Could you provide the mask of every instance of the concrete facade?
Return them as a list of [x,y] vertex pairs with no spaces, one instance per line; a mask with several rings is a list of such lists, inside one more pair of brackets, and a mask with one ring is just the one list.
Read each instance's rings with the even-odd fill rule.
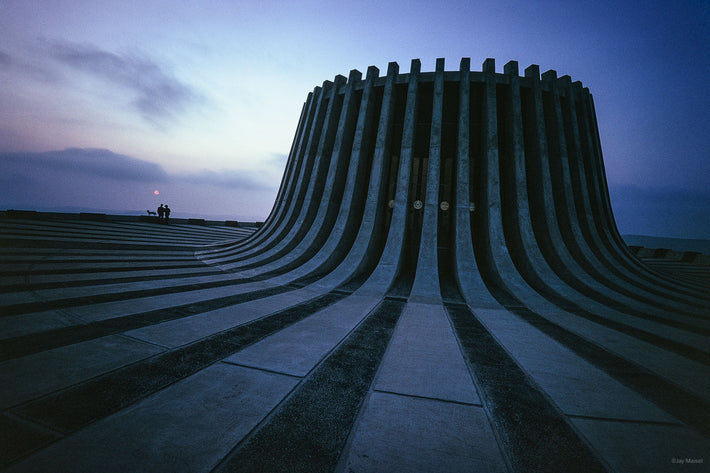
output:
[[423,72],[417,59],[404,74],[394,62],[382,77],[375,66],[326,81],[307,96],[273,210],[259,229],[181,223],[168,228],[145,223],[4,221],[0,353],[1,429],[7,448],[1,459],[9,471],[393,471],[626,472],[707,471],[710,454],[710,289],[704,277],[672,277],[658,264],[648,265],[626,246],[617,231],[610,205],[592,95],[580,83],[533,65],[521,72],[514,61],[497,73],[494,59],[487,59],[477,72],[464,57],[457,70],[447,71],[441,58],[432,72]]

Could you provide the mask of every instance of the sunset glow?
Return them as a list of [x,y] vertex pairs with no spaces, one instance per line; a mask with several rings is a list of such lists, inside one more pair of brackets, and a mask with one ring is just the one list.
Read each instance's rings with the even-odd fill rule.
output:
[[583,2],[501,0],[389,1],[337,6],[320,0],[240,2],[221,0],[198,2],[100,0],[90,9],[81,1],[42,2],[7,0],[0,2],[0,162],[5,170],[0,177],[0,208],[90,208],[120,213],[146,208],[145,186],[173,201],[175,214],[264,221],[273,205],[304,101],[314,87],[356,68],[364,74],[371,64],[386,72],[389,61],[396,61],[405,74],[412,58],[421,58],[422,71],[433,71],[436,58],[445,57],[447,70],[456,70],[461,57],[471,57],[472,70],[478,70],[486,58],[495,58],[499,73],[507,61],[517,60],[521,70],[536,63],[542,72],[553,69],[582,82],[594,96],[612,204],[622,233],[681,234],[710,237],[710,164],[706,140],[710,133],[710,102],[705,92],[710,70],[710,3],[701,1]]

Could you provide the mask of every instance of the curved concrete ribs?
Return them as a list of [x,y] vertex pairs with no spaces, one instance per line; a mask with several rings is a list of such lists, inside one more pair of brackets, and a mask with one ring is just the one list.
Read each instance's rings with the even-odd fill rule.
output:
[[320,282],[332,288],[355,279],[386,294],[397,278],[411,281],[410,301],[442,302],[440,279],[447,278],[444,298],[463,299],[472,308],[522,307],[617,317],[652,315],[661,323],[671,323],[669,312],[676,318],[707,315],[708,294],[704,288],[670,280],[645,266],[630,253],[617,232],[609,201],[592,96],[581,84],[550,70],[540,76],[538,66],[530,66],[520,78],[516,61],[507,63],[502,74],[496,73],[494,59],[485,60],[481,72],[470,72],[469,59],[463,59],[459,71],[444,71],[444,59],[438,59],[435,72],[421,73],[419,60],[414,60],[409,74],[399,74],[397,63],[391,63],[387,75],[381,78],[376,67],[369,67],[365,80],[357,70],[316,87],[306,100],[275,206],[262,228],[243,242],[198,250],[201,259],[249,278],[279,282]]
[[628,250],[616,229],[609,201],[592,96],[580,83],[530,65],[521,76],[514,61],[497,74],[491,58],[476,72],[464,58],[458,71],[446,71],[441,58],[433,72],[422,72],[416,59],[406,75],[392,62],[383,77],[375,66],[326,81],[307,96],[273,210],[261,229],[134,222],[0,220],[0,354],[0,439],[11,446],[0,450],[0,467],[12,471],[198,471],[359,471],[526,472],[667,471],[673,462],[703,461],[710,448],[710,292],[700,279],[674,279],[645,265]]
[[[229,270],[253,284],[298,286],[299,301],[336,291],[350,294],[339,306],[350,322],[370,319],[390,301],[404,301],[399,322],[359,422],[338,467],[369,467],[365,455],[386,463],[391,452],[418,457],[409,437],[375,453],[366,444],[373,431],[387,427],[376,413],[387,392],[448,401],[477,402],[463,396],[473,378],[511,468],[574,468],[583,471],[629,467],[613,455],[601,438],[613,438],[629,452],[644,448],[623,440],[621,422],[685,424],[706,438],[683,437],[707,446],[710,384],[706,377],[709,361],[710,297],[706,286],[671,279],[646,266],[631,254],[618,233],[609,200],[593,99],[581,83],[531,65],[521,77],[513,60],[496,74],[494,59],[486,59],[480,72],[471,72],[469,59],[463,58],[458,71],[445,71],[443,59],[437,59],[435,72],[420,72],[420,60],[413,60],[408,74],[400,74],[397,63],[390,63],[385,77],[371,66],[364,81],[357,70],[315,89],[306,101],[274,210],[260,230],[239,244],[203,248],[196,253],[204,261]],[[556,467],[530,457],[535,434],[515,425],[545,425],[567,449],[555,451]],[[447,429],[419,420],[432,435],[445,436]],[[231,455],[235,462],[249,458],[249,446]],[[455,415],[448,405],[437,416]],[[603,400],[590,393],[604,391]],[[530,403],[523,414],[517,406]]]

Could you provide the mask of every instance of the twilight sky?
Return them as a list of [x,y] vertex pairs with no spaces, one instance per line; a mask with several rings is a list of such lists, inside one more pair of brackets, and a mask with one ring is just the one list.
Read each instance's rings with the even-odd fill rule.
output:
[[84,208],[116,213],[153,209],[166,201],[176,217],[199,216],[263,221],[270,212],[306,94],[327,79],[375,64],[384,75],[389,61],[397,61],[406,73],[412,58],[421,58],[423,71],[433,71],[436,57],[446,57],[448,70],[456,70],[461,57],[470,57],[475,71],[487,56],[496,58],[499,73],[508,60],[518,60],[521,70],[533,63],[583,82],[594,96],[612,202],[621,233],[710,239],[710,90],[710,3],[706,0],[637,1],[398,0],[342,2],[321,1],[133,0],[0,0],[0,209]]

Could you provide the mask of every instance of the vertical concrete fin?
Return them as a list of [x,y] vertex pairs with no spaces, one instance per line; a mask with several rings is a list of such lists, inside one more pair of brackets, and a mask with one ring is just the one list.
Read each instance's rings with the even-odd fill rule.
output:
[[496,193],[499,185],[498,166],[498,132],[496,87],[494,74],[495,68],[494,60],[489,58],[483,63],[484,81],[483,87],[482,120],[482,150],[480,171],[478,184],[482,197],[478,211],[479,222],[485,224],[480,230],[482,247],[487,248],[492,244],[489,239],[493,237],[488,229],[491,212],[500,213],[500,207],[499,198],[491,193]]
[[[554,132],[548,133],[539,71],[539,67],[535,65],[526,69],[526,77],[533,78],[531,85],[531,108],[528,125],[532,136],[529,148],[531,154],[527,159],[527,171],[529,183],[538,183],[528,187],[530,206],[536,209],[536,218],[531,220],[538,243],[543,252],[547,251],[549,257],[559,260],[564,259],[567,254],[565,243],[562,238],[555,202],[560,192],[565,190],[552,187],[553,179],[550,168],[552,158],[557,162],[557,166],[561,168],[564,142],[564,131],[561,127],[561,117],[556,113],[555,103],[560,103],[555,81],[550,83],[550,92],[552,105],[549,110],[551,126]],[[561,187],[567,187],[572,184],[566,180],[567,184]],[[549,135],[552,141],[547,141]],[[564,175],[563,168],[560,176]]]
[[562,90],[566,96],[565,104],[563,111],[571,140],[566,144],[569,154],[569,164],[573,185],[570,189],[573,193],[577,215],[577,224],[582,234],[583,240],[579,242],[580,247],[588,249],[593,257],[602,267],[611,268],[611,259],[600,239],[593,216],[593,212],[598,212],[598,208],[594,207],[593,198],[590,191],[585,163],[585,153],[583,124],[580,124],[578,118],[579,96],[573,84],[567,82]]
[[519,69],[518,62],[516,61],[510,61],[504,65],[504,74],[508,75],[517,76],[519,75]]
[[292,231],[295,221],[303,207],[304,197],[308,191],[311,176],[318,146],[323,129],[328,107],[333,82],[326,80],[318,91],[317,98],[310,128],[304,139],[299,168],[294,180],[293,190],[287,203],[285,214],[268,238],[260,242],[258,246],[253,246],[243,250],[232,262],[242,261],[255,255],[263,253],[277,244]]
[[509,275],[508,268],[500,268],[496,265],[509,261],[508,249],[506,244],[502,218],[499,159],[498,101],[494,68],[494,60],[488,58],[484,63],[484,76],[482,112],[483,116],[482,137],[482,156],[479,176],[475,185],[480,186],[481,201],[478,207],[476,233],[472,236],[478,244],[474,247],[481,268],[481,259],[485,262],[486,273],[495,285],[504,287],[503,278]]
[[492,298],[480,276],[473,249],[473,242],[471,230],[471,219],[474,211],[470,197],[470,188],[473,184],[469,179],[473,156],[470,146],[471,106],[471,85],[470,58],[462,58],[460,66],[459,108],[456,171],[455,209],[454,218],[454,248],[452,252],[455,266],[455,277],[462,295],[471,308],[498,308],[499,304]]
[[[346,145],[349,158],[343,160],[347,166],[342,169],[339,176],[333,183],[334,191],[338,198],[338,202],[342,202],[339,213],[343,213],[354,217],[360,214],[364,205],[366,170],[370,131],[373,125],[374,103],[374,96],[373,91],[374,83],[379,75],[379,70],[372,65],[368,70],[359,106],[357,107],[355,95],[349,98],[347,125],[348,134],[342,141],[340,147],[342,153],[346,153]],[[355,236],[351,222],[346,241],[349,245],[339,251],[346,251]],[[330,205],[333,217],[338,207]],[[352,218],[353,223],[357,218]],[[342,208],[348,208],[343,212]]]
[[608,194],[607,183],[602,154],[600,139],[592,97],[588,88],[584,87],[582,91],[584,115],[587,123],[587,129],[590,152],[590,165],[594,172],[594,177],[599,193],[599,197],[604,215],[606,219],[607,228],[610,232],[615,231],[616,227]]
[[316,214],[326,178],[326,172],[333,141],[337,126],[337,120],[340,110],[339,102],[336,98],[339,88],[347,81],[343,75],[337,75],[333,82],[327,81],[323,86],[325,99],[321,104],[316,124],[319,129],[319,133],[314,133],[309,140],[309,149],[307,153],[310,159],[302,180],[297,200],[294,204],[292,213],[286,224],[281,229],[278,239],[268,246],[263,246],[256,252],[248,257],[242,257],[239,263],[234,262],[234,267],[269,263],[292,248],[300,241],[307,231],[313,218]]
[[411,63],[407,86],[407,94],[404,115],[401,150],[397,174],[394,206],[384,249],[376,268],[361,288],[362,293],[374,292],[378,294],[382,293],[383,288],[389,288],[393,282],[401,266],[405,245],[408,214],[410,180],[418,105],[419,75],[421,64],[419,59],[413,59]]
[[436,62],[436,66],[432,104],[432,118],[430,128],[430,140],[423,222],[422,226],[416,273],[411,293],[410,301],[417,302],[435,303],[441,301],[438,272],[438,226],[441,155],[442,128],[444,93],[444,58],[439,58]]
[[[507,276],[510,286],[517,286],[518,292],[522,289],[524,293],[513,294],[524,300],[529,298],[524,292],[531,290],[526,286],[537,289],[552,288],[561,301],[568,297],[576,297],[576,293],[562,281],[552,269],[545,258],[536,237],[540,236],[541,241],[548,241],[543,206],[531,209],[530,193],[543,188],[552,206],[552,182],[550,173],[535,172],[536,189],[528,189],[528,176],[532,174],[531,167],[540,165],[541,160],[546,158],[544,120],[534,112],[536,107],[529,102],[540,98],[540,94],[526,95],[525,114],[523,110],[523,94],[521,90],[521,80],[517,73],[510,73],[510,88],[505,101],[503,115],[507,117],[506,124],[506,135],[507,145],[501,146],[509,152],[505,159],[501,158],[501,172],[505,180],[501,185],[503,208],[503,214],[507,245],[515,267],[508,267],[515,277]],[[539,91],[539,80],[533,79],[533,87]],[[534,222],[538,223],[538,236],[535,231]],[[525,143],[526,129],[529,142]]]
[[[331,199],[332,193],[340,194],[342,190],[342,178],[350,160],[350,148],[357,118],[357,106],[355,94],[355,86],[362,80],[362,74],[357,70],[353,69],[350,73],[343,96],[333,146],[330,155],[331,166],[329,167],[327,179],[322,200]],[[333,166],[333,162],[339,163],[339,165]],[[337,185],[339,189],[332,189]]]
[[525,69],[524,74],[526,78],[538,79],[539,81],[540,75],[540,70],[538,65],[534,64],[532,64]]
[[[570,303],[593,313],[607,301],[635,308],[637,301],[651,310],[676,309],[674,303],[663,300],[676,286],[647,271],[641,271],[619,236],[611,210],[593,101],[589,90],[552,70],[540,74],[539,65],[528,66],[522,79],[516,60],[506,63],[501,74],[496,73],[494,59],[484,61],[481,73],[470,71],[470,59],[462,58],[459,73],[446,73],[444,59],[437,58],[435,73],[420,74],[421,61],[413,59],[408,74],[400,76],[397,63],[389,63],[387,78],[380,78],[378,69],[370,66],[363,84],[361,72],[352,70],[347,80],[341,75],[315,89],[304,105],[273,210],[263,228],[244,243],[205,250],[202,254],[210,262],[241,269],[239,278],[268,275],[270,281],[309,280],[338,285],[358,274],[372,274],[365,286],[381,295],[404,269],[413,277],[411,299],[427,302],[440,301],[439,281],[439,258],[453,254],[453,261],[442,261],[442,268],[451,264],[468,306],[481,309],[521,304],[545,309],[553,304],[566,311]],[[439,200],[455,200],[453,216],[440,209]],[[411,210],[414,191],[425,207]],[[458,107],[447,94],[459,87]],[[448,121],[458,119],[458,130],[448,129]],[[540,294],[555,294],[551,299]]]
[[[375,220],[378,212],[384,213],[384,209],[379,209],[376,199],[368,198],[364,199],[364,209],[360,209],[354,202],[358,197],[354,194],[361,194],[367,189],[367,196],[377,195],[381,191],[382,169],[382,156],[378,159],[377,149],[374,154],[371,173],[362,172],[368,161],[360,152],[352,152],[337,217],[328,239],[315,256],[303,268],[313,271],[338,265],[319,282],[330,287],[341,285],[364,270],[373,254],[373,246],[372,242],[375,238]],[[365,120],[363,134],[372,121],[361,117],[375,114],[374,85],[378,78],[379,70],[373,66],[368,69],[363,91],[357,128]],[[381,115],[390,117],[394,104],[388,105],[386,97],[391,96],[398,69],[395,62],[395,67],[390,67],[386,81]],[[384,133],[389,133],[392,121],[388,118],[380,118],[380,127],[384,127]],[[361,140],[356,137],[353,144],[354,149],[362,148],[354,142]]]
[[[286,217],[295,204],[294,200],[294,196],[298,187],[299,176],[303,169],[308,140],[311,135],[317,111],[320,105],[323,94],[323,87],[317,86],[309,95],[307,103],[307,111],[303,128],[298,135],[297,143],[294,143],[294,164],[287,175],[287,183],[283,199],[277,211],[267,223],[263,226],[258,238],[251,239],[248,243],[238,245],[231,253],[244,252],[259,245],[265,244],[285,221]],[[224,255],[228,257],[229,253]]]
[[[346,257],[336,270],[326,278],[330,280],[347,280],[347,278],[364,270],[372,264],[375,257],[375,249],[381,237],[381,229],[386,211],[385,200],[386,182],[392,137],[392,133],[395,108],[395,99],[394,92],[396,80],[399,75],[399,65],[395,62],[389,62],[383,93],[375,145],[367,190],[369,198],[365,200],[365,205],[354,242]],[[354,231],[357,223],[356,218],[352,217],[352,206],[341,206],[337,227],[342,225],[349,231]]]
[[554,70],[549,70],[545,72],[544,72],[541,77],[543,81],[553,81],[557,79],[557,72]]
[[[371,142],[372,130],[375,125],[375,99],[373,90],[375,81],[379,76],[379,69],[371,65],[368,69],[359,108],[352,144],[349,173],[355,173],[355,179],[351,182],[359,182],[364,179],[367,170],[368,158],[368,154],[371,149]],[[345,194],[351,197],[351,206],[355,207],[356,213],[360,213],[364,204],[366,187],[364,185],[345,189]]]
[[534,238],[530,224],[531,216],[528,201],[525,161],[520,83],[518,72],[517,62],[511,61],[505,65],[505,72],[509,77],[510,85],[503,104],[504,110],[503,114],[506,118],[504,138],[508,142],[502,146],[508,155],[499,157],[500,161],[499,166],[505,178],[501,184],[501,196],[505,231],[508,247],[513,249],[512,254],[517,256],[517,263],[529,267],[532,250],[530,247]]
[[487,73],[495,73],[495,59],[493,58],[488,58],[483,62],[482,67],[482,72]]
[[281,202],[283,198],[283,194],[286,186],[285,185],[288,175],[292,172],[295,161],[295,151],[298,140],[303,131],[307,117],[307,113],[308,107],[312,98],[312,93],[309,93],[307,100],[303,105],[298,125],[287,159],[284,176],[281,183],[275,202],[274,208],[276,208]]
[[[588,199],[584,196],[584,184],[579,180],[580,174],[578,169],[579,139],[573,101],[571,97],[571,81],[569,76],[562,76],[555,82],[551,82],[550,87],[553,103],[553,117],[551,124],[554,128],[550,134],[553,138],[549,144],[551,156],[558,160],[558,165],[561,172],[556,182],[561,182],[556,188],[558,213],[547,218],[557,220],[561,231],[562,237],[570,251],[572,257],[578,265],[593,276],[597,276],[602,266],[598,259],[598,255],[592,250],[583,233],[587,226],[584,208],[588,205],[583,203]],[[566,96],[564,109],[562,95]]]
[[582,83],[577,81],[572,83],[574,94],[578,101],[578,125],[580,129],[581,142],[584,158],[584,166],[587,177],[587,185],[592,206],[595,210],[593,215],[594,229],[598,234],[601,243],[609,249],[610,256],[614,262],[632,268],[629,259],[617,249],[617,245],[614,241],[610,228],[613,224],[613,219],[609,216],[611,212],[605,182],[605,177],[602,173],[599,164],[600,158],[596,144],[596,124],[591,116],[590,99],[588,90],[582,87]]
[[[314,253],[316,248],[320,248],[332,227],[333,221],[342,196],[343,182],[350,158],[349,147],[355,124],[357,105],[354,99],[354,89],[361,79],[362,75],[358,70],[352,70],[346,83],[344,77],[337,76],[332,90],[326,126],[327,133],[334,137],[321,139],[318,155],[321,170],[313,177],[319,181],[312,181],[309,185],[309,191],[298,221],[304,223],[293,232],[293,242],[297,243],[297,247],[289,249],[288,239],[284,239],[269,256],[269,260],[280,258],[262,267],[259,272],[263,272],[292,267],[301,262],[310,254]],[[329,139],[334,141],[331,149],[328,143]],[[342,103],[338,105],[340,95],[343,95]],[[346,89],[341,93],[343,84]],[[307,211],[304,217],[303,209]],[[327,172],[323,171],[327,166]]]
[[[556,81],[550,81],[549,119],[550,133],[545,118],[545,111],[538,68],[535,80],[531,83],[532,108],[530,128],[534,137],[531,149],[533,155],[528,162],[528,173],[530,181],[539,185],[529,187],[531,206],[538,208],[538,218],[532,221],[540,245],[551,257],[560,261],[567,261],[569,266],[573,263],[564,243],[562,226],[569,222],[571,217],[570,212],[574,212],[574,206],[568,191],[572,184],[569,175],[563,123],[559,103],[560,99]],[[556,176],[566,184],[553,186],[554,178],[551,170],[552,160],[559,171]]]
[[258,238],[271,227],[276,219],[276,215],[283,204],[285,193],[288,187],[289,177],[293,174],[296,161],[295,151],[299,140],[307,121],[307,113],[313,94],[309,93],[306,100],[303,104],[298,124],[287,159],[283,176],[279,188],[278,192],[271,210],[264,223],[257,231],[241,242],[243,244]]
[[[317,139],[317,146],[314,151],[314,155],[310,176],[304,180],[306,184],[305,191],[302,195],[300,209],[287,235],[279,246],[283,248],[287,242],[299,240],[305,233],[317,211],[327,177],[327,171],[337,132],[339,119],[342,105],[337,98],[341,87],[347,83],[347,79],[341,75],[337,75],[328,91],[328,98],[321,126],[322,131]],[[357,71],[353,71],[350,75],[357,75]]]

